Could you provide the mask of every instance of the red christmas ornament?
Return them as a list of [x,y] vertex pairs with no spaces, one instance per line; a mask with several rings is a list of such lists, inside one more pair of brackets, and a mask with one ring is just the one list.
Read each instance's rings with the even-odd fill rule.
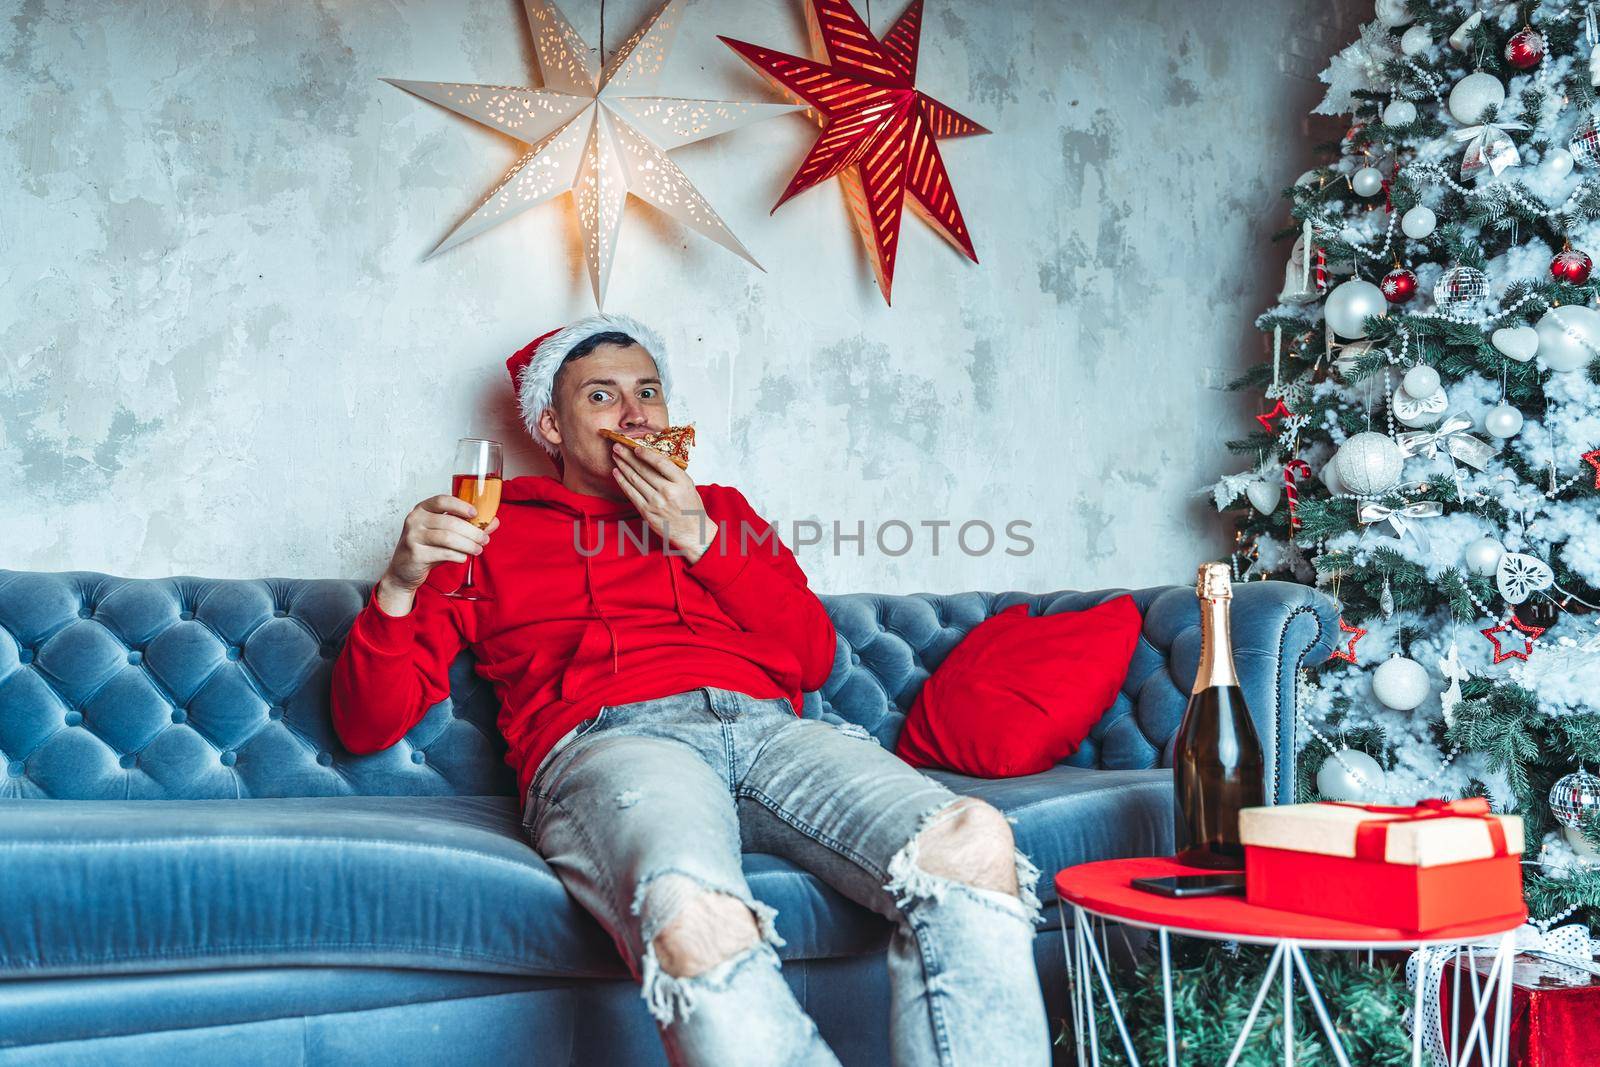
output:
[[1380,288],[1389,303],[1403,303],[1411,299],[1417,291],[1417,276],[1410,270],[1403,267],[1397,267],[1381,279]]
[[[1527,660],[1533,649],[1533,644],[1545,631],[1545,627],[1526,624],[1513,615],[1509,621],[1480,631],[1490,642],[1494,649],[1493,663],[1497,664],[1512,658]],[[1496,635],[1503,633],[1510,634],[1514,629],[1525,645],[1520,649],[1503,647]]]
[[1550,265],[1550,271],[1554,280],[1574,285],[1584,285],[1589,278],[1592,268],[1592,259],[1584,252],[1566,247],[1555,256]]
[[1600,490],[1600,447],[1594,450],[1581,455],[1582,460],[1594,467],[1596,473],[1594,485],[1595,489]]
[[1273,421],[1280,418],[1293,417],[1293,412],[1288,409],[1282,399],[1278,399],[1271,410],[1267,412],[1254,417],[1266,433],[1274,433]]
[[1536,66],[1544,57],[1546,50],[1546,43],[1542,35],[1530,27],[1524,27],[1509,39],[1504,50],[1504,57],[1509,64],[1516,68],[1525,70]]
[[1353,664],[1357,662],[1356,646],[1360,639],[1368,633],[1366,629],[1347,623],[1341,615],[1339,622],[1339,628],[1341,632],[1351,634],[1348,645],[1336,648],[1331,654],[1332,658],[1340,659]]
[[773,209],[804,190],[836,177],[841,180],[858,230],[866,246],[885,299],[889,302],[902,215],[906,199],[941,235],[976,263],[977,258],[936,141],[990,131],[915,89],[923,0],[914,0],[881,41],[874,36],[847,0],[809,0],[807,10],[813,50],[826,53],[829,62],[814,61],[724,37],[719,38],[773,83],[812,108],[823,130]]

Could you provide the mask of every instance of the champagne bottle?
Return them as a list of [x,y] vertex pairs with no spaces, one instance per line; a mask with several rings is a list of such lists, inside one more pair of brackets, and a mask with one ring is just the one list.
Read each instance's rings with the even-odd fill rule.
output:
[[1242,808],[1263,805],[1265,762],[1261,745],[1238,682],[1231,649],[1229,612],[1232,596],[1229,568],[1223,563],[1206,563],[1199,568],[1197,589],[1201,610],[1202,646],[1198,670],[1187,707],[1176,736],[1173,759],[1176,812],[1175,830],[1177,859],[1190,865],[1215,869],[1242,869],[1244,855],[1239,832],[1239,814]]

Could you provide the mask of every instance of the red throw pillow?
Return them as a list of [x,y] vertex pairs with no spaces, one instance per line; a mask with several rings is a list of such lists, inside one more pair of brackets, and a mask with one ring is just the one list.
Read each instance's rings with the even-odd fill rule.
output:
[[942,768],[989,779],[1041,773],[1075,751],[1114,700],[1127,672],[1143,621],[1131,595],[1123,595],[1087,610],[1029,617],[1027,604],[1016,604],[978,625],[956,646],[926,682],[906,719],[895,752],[913,766]]

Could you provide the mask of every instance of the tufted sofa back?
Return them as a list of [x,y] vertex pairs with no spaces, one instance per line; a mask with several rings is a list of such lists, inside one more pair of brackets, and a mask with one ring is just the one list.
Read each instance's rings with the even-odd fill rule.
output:
[[[498,699],[464,652],[451,669],[451,696],[430,710],[402,742],[383,752],[359,757],[344,751],[332,729],[328,706],[331,666],[371,584],[340,580],[125,579],[89,572],[0,571],[0,796],[75,799],[167,799],[359,794],[513,795],[514,780],[496,724]],[[832,675],[819,692],[806,694],[806,714],[859,722],[890,747],[922,683],[970,629],[997,611],[1026,601],[1034,614],[1080,610],[1121,594],[1122,591],[823,596],[840,636]],[[1155,766],[1180,717],[1199,652],[1192,590],[1164,587],[1133,592],[1146,622],[1122,691],[1070,764],[1122,768]]]

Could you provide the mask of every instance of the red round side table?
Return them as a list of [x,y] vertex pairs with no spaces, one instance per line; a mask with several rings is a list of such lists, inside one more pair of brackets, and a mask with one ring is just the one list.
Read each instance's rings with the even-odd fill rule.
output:
[[[1461,1048],[1455,1047],[1455,1027],[1450,1027],[1449,1063],[1465,1063],[1475,1050],[1490,1067],[1509,1067],[1511,965],[1515,952],[1515,932],[1527,918],[1524,914],[1419,933],[1293,913],[1251,905],[1240,896],[1167,898],[1132,887],[1132,879],[1213,873],[1159,857],[1094,862],[1060,870],[1055,879],[1063,929],[1071,932],[1067,955],[1079,1065],[1100,1065],[1095,986],[1097,981],[1130,1064],[1141,1065],[1111,984],[1104,945],[1106,924],[1112,922],[1156,931],[1159,943],[1165,1011],[1166,1064],[1178,1067],[1173,1015],[1170,937],[1174,935],[1274,946],[1251,1009],[1225,1067],[1234,1067],[1244,1049],[1269,990],[1280,979],[1284,990],[1284,1063],[1288,1067],[1294,1064],[1293,986],[1297,970],[1338,1064],[1351,1065],[1306,962],[1304,949],[1395,950],[1451,945],[1467,958],[1470,982],[1473,1019]],[[1493,964],[1481,987],[1469,960],[1485,939],[1494,939]],[[1412,1065],[1422,1067],[1424,1026],[1414,1024]],[[1428,983],[1418,980],[1413,1019],[1421,1020]],[[1096,945],[1095,924],[1098,920],[1102,945]],[[1453,1003],[1462,1008],[1458,986]]]

